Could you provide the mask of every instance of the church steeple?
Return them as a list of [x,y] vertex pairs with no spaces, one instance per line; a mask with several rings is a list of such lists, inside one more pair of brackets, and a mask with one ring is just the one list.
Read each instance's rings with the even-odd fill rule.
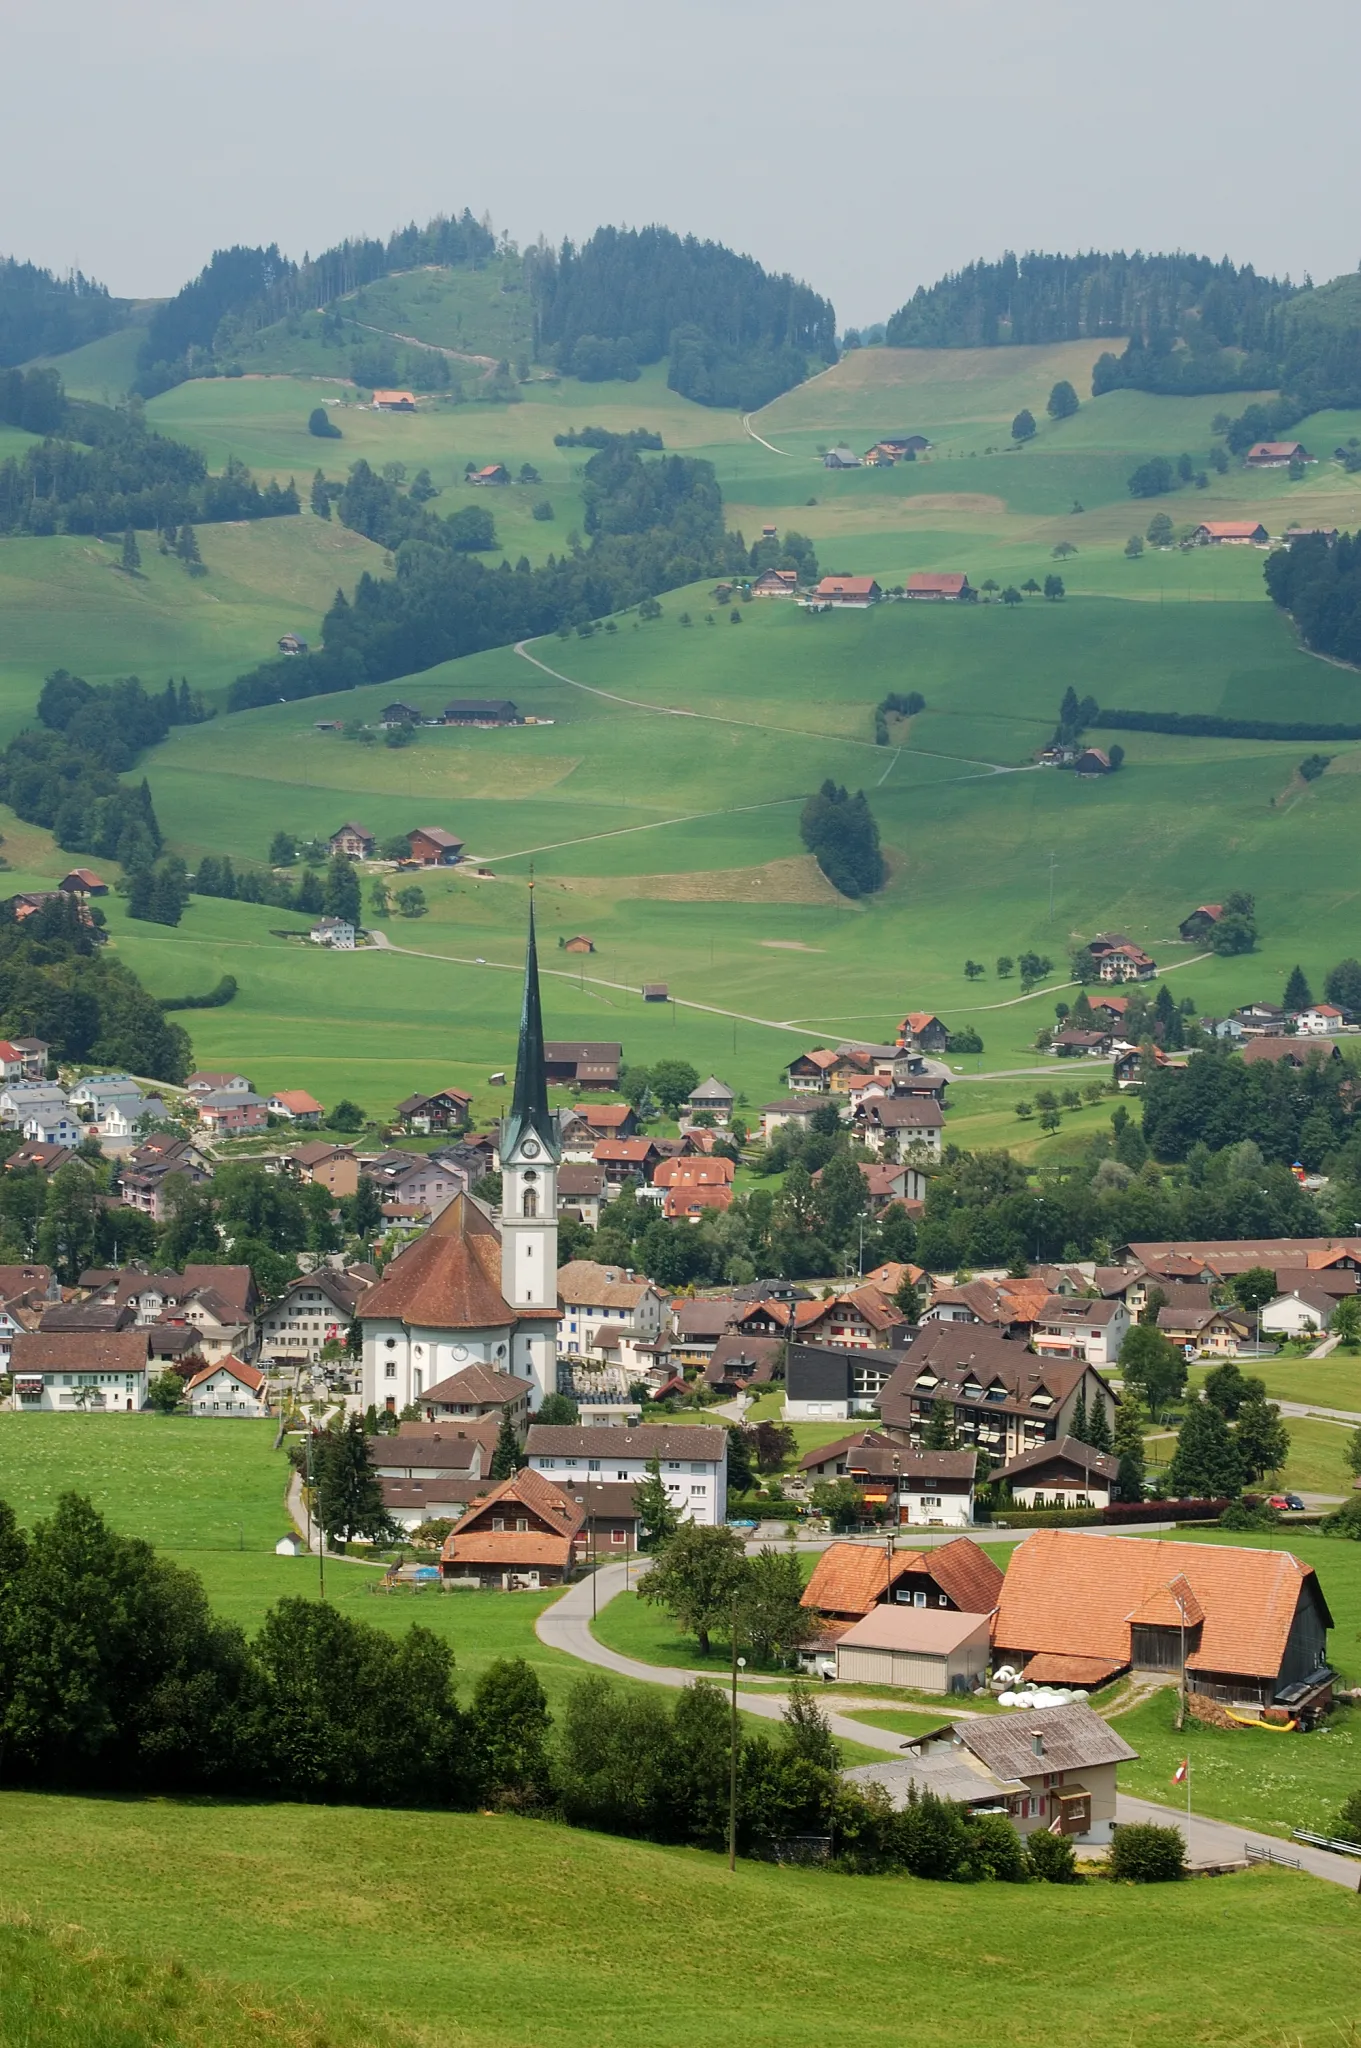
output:
[[509,1116],[504,1120],[501,1135],[502,1159],[519,1152],[526,1138],[535,1137],[555,1164],[561,1158],[555,1119],[548,1107],[533,898],[531,882],[528,941],[514,1089]]

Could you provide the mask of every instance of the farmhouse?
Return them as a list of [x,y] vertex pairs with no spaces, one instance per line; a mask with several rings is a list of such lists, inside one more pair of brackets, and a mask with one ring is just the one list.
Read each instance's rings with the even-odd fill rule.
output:
[[719,1124],[726,1124],[729,1120],[736,1099],[734,1091],[714,1075],[700,1085],[688,1096],[688,1106],[691,1117],[703,1111],[711,1113]]
[[1250,1065],[1265,1061],[1275,1064],[1284,1063],[1301,1070],[1311,1062],[1338,1061],[1342,1059],[1341,1047],[1335,1042],[1328,1044],[1311,1035],[1299,1036],[1262,1036],[1250,1038],[1242,1045],[1241,1056],[1244,1063]]
[[606,1186],[614,1195],[629,1182],[648,1181],[661,1156],[655,1142],[645,1136],[624,1139],[600,1139],[593,1148],[592,1158],[603,1170]]
[[1099,979],[1103,982],[1148,981],[1156,975],[1157,963],[1140,948],[1119,934],[1105,934],[1094,939],[1086,949],[1097,965]]
[[617,1043],[585,1041],[546,1041],[544,1045],[545,1077],[548,1083],[591,1088],[612,1088],[618,1085],[623,1046]]
[[1286,546],[1292,546],[1302,540],[1319,539],[1328,547],[1335,545],[1339,536],[1339,530],[1335,528],[1320,527],[1308,528],[1291,527],[1287,529],[1283,537]]
[[1267,530],[1259,521],[1209,521],[1198,524],[1191,537],[1194,545],[1243,545],[1266,546],[1269,538]]
[[229,1355],[214,1364],[206,1365],[185,1384],[185,1400],[191,1415],[222,1417],[265,1417],[271,1412],[265,1375],[255,1366]]
[[513,725],[521,722],[516,706],[511,700],[469,699],[457,699],[446,704],[443,715],[445,725],[492,727]]
[[943,1053],[949,1048],[949,1029],[935,1013],[908,1013],[899,1026],[898,1043],[901,1048],[913,1047],[927,1053]]
[[390,412],[414,412],[416,408],[416,399],[410,391],[400,390],[375,390],[372,401],[372,409]]
[[396,1106],[394,1116],[407,1131],[428,1135],[433,1132],[464,1129],[468,1123],[472,1099],[466,1092],[451,1087],[428,1094],[414,1093]]
[[973,1523],[977,1456],[972,1451],[920,1451],[899,1447],[868,1433],[861,1442],[847,1447],[844,1460],[845,1475],[859,1488],[866,1509],[886,1514],[891,1522],[902,1526],[967,1527]]
[[877,1097],[860,1103],[856,1108],[855,1117],[863,1142],[873,1151],[886,1159],[899,1159],[920,1147],[933,1157],[939,1157],[944,1119],[939,1103],[929,1098],[909,1097],[905,1098]]
[[908,599],[930,601],[966,601],[974,598],[976,594],[964,572],[913,572],[908,576],[903,592]]
[[464,1513],[442,1545],[440,1570],[445,1580],[472,1580],[485,1589],[521,1590],[564,1584],[570,1575],[584,1527],[585,1512],[567,1495],[530,1467],[495,1486]]
[[1279,1701],[1308,1710],[1330,1699],[1333,1675],[1326,1659],[1326,1632],[1334,1623],[1313,1569],[1286,1551],[1192,1544],[1161,1539],[1095,1537],[1078,1532],[1042,1528],[1017,1546],[1003,1582],[994,1631],[995,1656],[1039,1682],[1098,1685],[1128,1668],[1176,1677],[1184,1667],[1188,1689],[1225,1702],[1269,1705]]
[[892,1551],[851,1542],[833,1542],[820,1555],[799,1604],[845,1625],[871,1613],[880,1603],[954,1613],[989,1614],[997,1607],[1004,1575],[988,1555],[970,1538],[958,1537],[924,1552],[907,1548]]
[[144,1407],[148,1372],[148,1338],[144,1328],[98,1331],[22,1332],[12,1337],[10,1367],[13,1377],[13,1404],[16,1412],[138,1412]]
[[385,727],[407,726],[421,723],[424,716],[420,709],[402,700],[395,700],[380,711],[378,723]]
[[100,897],[109,894],[108,884],[92,871],[85,868],[75,868],[68,872],[58,884],[58,888],[62,892],[83,897]]
[[594,942],[589,936],[582,934],[577,934],[563,940],[563,949],[570,953],[578,955],[592,954],[595,950]]
[[826,1093],[830,1087],[829,1073],[836,1065],[840,1055],[826,1048],[817,1048],[794,1057],[784,1070],[790,1091]]
[[771,568],[762,572],[751,583],[751,592],[754,597],[789,598],[797,594],[798,578],[796,570]]
[[297,658],[309,653],[308,643],[296,633],[288,632],[281,636],[276,644],[279,653],[286,658]]
[[319,1124],[324,1113],[324,1106],[305,1090],[294,1089],[281,1091],[270,1097],[268,1103],[269,1113],[302,1126],[313,1127]]
[[440,827],[414,828],[408,835],[411,860],[423,866],[456,864],[463,850],[464,841]]
[[351,821],[344,824],[328,840],[328,850],[332,857],[340,856],[358,860],[366,860],[372,857],[376,842],[373,834],[360,824]]
[[1261,469],[1287,467],[1293,462],[1312,462],[1316,459],[1310,456],[1302,443],[1295,441],[1265,441],[1254,444],[1245,455],[1245,466]]
[[505,465],[499,462],[494,462],[471,472],[467,478],[468,483],[473,486],[508,485],[511,481],[509,472]]
[[827,451],[823,458],[823,467],[830,470],[852,469],[861,466],[860,460],[849,447],[842,445]]
[[1222,904],[1203,904],[1196,907],[1179,925],[1179,936],[1188,941],[1199,941],[1205,939],[1211,929],[1224,914]]
[[882,598],[882,591],[876,580],[870,576],[841,576],[829,575],[823,577],[811,595],[815,602],[843,608],[866,608]]

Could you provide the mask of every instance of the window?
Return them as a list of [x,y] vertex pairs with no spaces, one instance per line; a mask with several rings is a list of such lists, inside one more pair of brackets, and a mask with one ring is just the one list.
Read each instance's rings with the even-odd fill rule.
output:
[[626,1481],[629,1475],[626,1470],[616,1470],[616,1481]]
[[691,1474],[703,1475],[707,1474],[707,1465],[702,1461],[692,1461],[690,1465],[690,1470]]
[[610,1535],[610,1541],[611,1545],[621,1546],[625,1544],[627,1539],[627,1531],[622,1528],[612,1528]]
[[678,1472],[682,1469],[679,1461],[668,1461],[666,1469],[671,1472]]
[[691,1485],[690,1490],[691,1497],[704,1497],[708,1491],[705,1485],[700,1484],[698,1485]]
[[601,1468],[601,1461],[598,1459],[588,1459],[588,1471],[595,1472],[599,1472]]
[[941,1505],[941,1496],[922,1495],[922,1505],[926,1508],[939,1508]]
[[927,1603],[927,1597],[925,1591],[915,1591],[913,1595],[913,1606],[919,1608],[924,1608]]
[[527,1533],[529,1529],[529,1524],[527,1516],[517,1516],[515,1525],[517,1533]]
[[505,1521],[504,1516],[494,1516],[492,1520],[492,1529],[494,1533],[503,1533],[505,1529]]
[[[551,1470],[556,1468],[557,1460],[552,1457],[543,1457],[538,1460],[538,1469],[543,1470]],[[573,1463],[574,1461],[568,1459],[567,1463]]]
[[530,1188],[523,1191],[522,1206],[522,1213],[524,1217],[532,1219],[537,1217],[538,1211],[538,1197],[535,1189]]

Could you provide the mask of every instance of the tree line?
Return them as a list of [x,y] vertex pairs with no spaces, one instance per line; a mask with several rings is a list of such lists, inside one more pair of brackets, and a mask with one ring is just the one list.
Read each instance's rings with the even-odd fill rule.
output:
[[231,710],[393,679],[472,652],[590,622],[649,599],[656,592],[714,575],[742,573],[747,556],[740,537],[725,530],[721,494],[710,462],[672,455],[645,462],[630,436],[614,437],[587,462],[583,481],[585,546],[532,569],[526,557],[493,570],[468,554],[462,528],[419,505],[363,463],[356,464],[336,506],[341,520],[396,553],[396,574],[389,578],[361,577],[352,601],[339,592],[323,623],[321,649],[304,656],[270,662],[236,679],[227,696]]
[[[1160,732],[1176,736],[1238,738],[1287,741],[1341,741],[1361,739],[1361,724],[1257,720],[1202,713],[1183,713],[1101,708],[1089,723],[1099,729]],[[1268,565],[1280,560],[1289,560],[1296,550],[1280,550],[1269,558]],[[1356,658],[1361,660],[1361,626],[1355,626]],[[1357,596],[1357,618],[1361,621],[1361,595]],[[1357,577],[1357,591],[1361,594],[1361,576]],[[1318,631],[1318,614],[1312,615]]]
[[[1322,537],[1312,536],[1270,553],[1264,566],[1267,591],[1277,606],[1291,614],[1306,644],[1317,652],[1361,665],[1361,532],[1352,535],[1341,535],[1331,548]],[[1318,740],[1361,738],[1361,726],[1340,725],[1281,735]]]
[[851,899],[879,891],[887,878],[887,867],[882,854],[877,823],[863,790],[852,795],[829,778],[804,804],[800,818],[800,835],[806,848],[814,854],[821,872],[839,893]]
[[0,260],[0,369],[20,365],[35,357],[58,355],[97,339],[123,323],[130,302],[111,297],[106,288],[76,270],[61,278],[50,270],[8,257]]
[[128,1071],[174,1083],[182,1082],[192,1065],[192,1050],[187,1033],[167,1018],[127,965],[100,944],[98,931],[82,922],[75,898],[61,897],[17,922],[11,904],[0,909],[0,1026],[9,1038],[32,1036],[48,1042],[54,1059]]

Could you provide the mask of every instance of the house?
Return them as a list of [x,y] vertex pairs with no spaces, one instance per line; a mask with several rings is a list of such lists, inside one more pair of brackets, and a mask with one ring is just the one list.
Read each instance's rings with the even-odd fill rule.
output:
[[688,1097],[688,1108],[692,1117],[704,1112],[712,1114],[718,1124],[725,1125],[729,1122],[736,1099],[735,1092],[715,1076],[711,1076],[708,1080],[701,1083]]
[[325,1344],[345,1344],[365,1288],[350,1276],[322,1266],[288,1284],[279,1298],[261,1315],[259,1356],[274,1369],[303,1369],[316,1363]]
[[1043,1276],[1005,1277],[995,1280],[979,1279],[933,1290],[929,1307],[923,1313],[922,1324],[947,1323],[984,1325],[1026,1343],[1034,1332],[1051,1293]]
[[790,1342],[786,1362],[784,1420],[789,1423],[813,1421],[847,1421],[857,1414],[871,1415],[881,1393],[901,1363],[901,1354],[887,1349]]
[[296,658],[306,655],[309,650],[307,642],[294,632],[287,632],[279,638],[276,644],[279,653],[286,658]]
[[933,1099],[908,1098],[877,1098],[862,1102],[856,1110],[855,1119],[863,1142],[875,1153],[888,1160],[901,1159],[919,1148],[934,1158],[939,1158],[944,1118],[940,1105]]
[[200,1121],[205,1128],[217,1136],[229,1136],[266,1128],[268,1123],[269,1107],[265,1100],[254,1094],[223,1093],[200,1096],[196,1104]]
[[1207,521],[1198,525],[1190,538],[1195,545],[1242,545],[1267,546],[1269,537],[1267,530],[1259,521]]
[[416,400],[412,392],[401,390],[374,390],[371,408],[388,412],[412,412],[416,410]]
[[784,1070],[788,1087],[792,1093],[827,1093],[830,1087],[830,1072],[837,1066],[840,1055],[826,1048],[817,1048],[797,1056]]
[[733,1192],[731,1184],[723,1180],[711,1181],[694,1176],[673,1183],[665,1189],[662,1205],[663,1220],[699,1222],[710,1213],[725,1213],[732,1206]]
[[899,1026],[898,1043],[902,1049],[912,1048],[930,1054],[941,1054],[948,1051],[950,1033],[944,1022],[933,1013],[908,1013]]
[[1224,914],[1223,906],[1219,904],[1202,904],[1194,909],[1179,925],[1179,936],[1188,941],[1202,941]]
[[913,572],[908,576],[903,593],[908,599],[931,601],[969,601],[977,595],[963,572],[932,573],[927,572]]
[[227,1071],[197,1070],[189,1076],[185,1086],[186,1092],[195,1097],[220,1094],[233,1093],[243,1097],[253,1092],[250,1080],[243,1075]]
[[866,1185],[871,1211],[876,1217],[894,1203],[909,1206],[913,1214],[924,1200],[927,1183],[926,1178],[919,1168],[898,1163],[879,1163],[860,1161],[859,1168]]
[[282,1091],[270,1096],[268,1103],[269,1113],[306,1127],[316,1127],[324,1114],[324,1106],[306,1091],[295,1089]]
[[883,1604],[954,1613],[989,1614],[997,1607],[1003,1583],[1002,1571],[979,1545],[967,1537],[957,1537],[936,1547],[921,1551],[841,1541],[832,1543],[819,1555],[799,1604],[842,1624],[853,1623]]
[[861,1287],[820,1301],[801,1305],[797,1322],[798,1334],[809,1344],[825,1344],[844,1350],[888,1349],[900,1335],[906,1335],[909,1320],[879,1288]]
[[1095,1366],[1114,1367],[1131,1320],[1124,1303],[1117,1299],[1075,1299],[1059,1294],[1049,1294],[1038,1311],[1032,1340],[1035,1353],[1041,1357],[1078,1357]]
[[1318,1037],[1335,1035],[1341,1030],[1345,1020],[1344,1012],[1336,1006],[1326,1003],[1312,1005],[1297,1014],[1296,1029],[1298,1034]]
[[646,1479],[648,1463],[656,1459],[669,1497],[681,1517],[709,1527],[724,1524],[727,1510],[727,1429],[720,1425],[650,1426],[634,1429],[618,1426],[563,1426],[531,1423],[524,1448],[530,1470],[567,1489],[582,1481],[638,1485]]
[[214,1364],[208,1364],[185,1383],[184,1397],[191,1415],[226,1417],[267,1417],[271,1411],[265,1374],[255,1367],[229,1355]]
[[879,601],[883,591],[872,576],[841,576],[829,575],[823,577],[812,593],[813,602],[843,608],[865,608]]
[[425,714],[418,708],[402,700],[396,700],[380,710],[378,723],[386,728],[422,724]]
[[439,827],[414,828],[408,835],[411,861],[423,866],[451,866],[457,864],[465,842],[453,834]]
[[374,1182],[384,1202],[410,1208],[419,1215],[436,1218],[459,1196],[466,1193],[469,1183],[469,1172],[442,1163],[432,1156],[398,1150],[390,1150],[364,1159],[363,1169]]
[[876,1434],[847,1449],[844,1460],[845,1476],[858,1486],[867,1509],[884,1511],[892,1522],[902,1526],[967,1527],[973,1524],[977,1455],[969,1450],[920,1451],[891,1444]]
[[[783,1355],[783,1340],[774,1337],[754,1338],[735,1332],[726,1332],[718,1337],[703,1368],[703,1379],[707,1386],[735,1394],[753,1385],[770,1385]],[[676,1349],[673,1341],[673,1357]]]
[[471,486],[508,485],[511,481],[509,470],[501,462],[494,462],[471,472],[467,477],[467,481]]
[[653,1282],[631,1271],[583,1259],[570,1261],[557,1271],[557,1292],[561,1318],[558,1337],[559,1351],[567,1355],[583,1355],[592,1345],[602,1327],[611,1324],[637,1330],[649,1339],[661,1335],[666,1299]]
[[[58,1149],[69,1154],[91,1135],[96,1127],[82,1125],[78,1120],[66,1113],[52,1114],[26,1117],[21,1130],[26,1143]],[[127,1136],[133,1126],[124,1124],[117,1134]],[[109,1135],[115,1134],[111,1128]]]
[[280,1538],[274,1547],[276,1555],[295,1558],[306,1554],[303,1538],[294,1530]]
[[119,1169],[120,1201],[161,1223],[168,1214],[166,1195],[168,1186],[179,1185],[171,1177],[180,1176],[192,1185],[200,1185],[211,1176],[207,1158],[189,1139],[154,1133],[124,1159]]
[[1298,1036],[1261,1036],[1247,1039],[1242,1045],[1241,1058],[1246,1065],[1266,1061],[1277,1064],[1282,1062],[1301,1070],[1312,1061],[1341,1061],[1343,1052],[1336,1042],[1329,1044],[1320,1043],[1318,1039],[1307,1035],[1302,1039]]
[[775,1132],[786,1124],[793,1123],[805,1129],[810,1127],[812,1117],[820,1105],[814,1098],[796,1096],[775,1101],[762,1106],[758,1113],[760,1137],[767,1143]]
[[378,1478],[388,1512],[407,1530],[435,1516],[457,1521],[475,1500],[491,1491],[490,1469],[500,1428],[499,1417],[488,1420],[430,1424],[427,1420],[402,1422],[395,1434],[370,1438],[368,1448],[370,1462]]
[[1086,949],[1096,963],[1099,980],[1105,983],[1152,980],[1157,972],[1156,962],[1141,949],[1119,934],[1107,934],[1094,939]]
[[1082,1357],[1038,1357],[1016,1341],[984,1328],[926,1321],[897,1358],[896,1369],[877,1402],[881,1431],[895,1441],[918,1445],[937,1402],[948,1409],[957,1444],[986,1451],[997,1465],[1022,1451],[1069,1433],[1080,1402],[1090,1417],[1097,1403],[1104,1406],[1108,1428],[1113,1426],[1116,1399],[1102,1374]]
[[1107,774],[1112,771],[1112,764],[1109,756],[1103,749],[1092,746],[1085,746],[1077,754],[1073,763],[1074,772],[1080,777],[1090,778]]
[[1302,443],[1295,441],[1264,441],[1253,444],[1245,456],[1245,466],[1256,468],[1274,468],[1287,467],[1293,462],[1311,463],[1316,459],[1310,456]]
[[714,1298],[679,1299],[670,1305],[670,1329],[673,1360],[684,1366],[706,1366],[741,1312],[741,1305],[731,1296]]
[[875,445],[896,460],[901,460],[910,456],[914,458],[929,451],[932,445],[928,438],[920,434],[885,436]]
[[559,1214],[573,1216],[592,1229],[597,1227],[605,1196],[604,1170],[595,1163],[570,1163],[565,1161],[559,1171],[557,1195]]
[[529,1418],[532,1383],[517,1379],[485,1364],[473,1363],[427,1389],[420,1399],[429,1422],[454,1418],[478,1421],[490,1417],[499,1426],[503,1417],[508,1416],[517,1431],[522,1431]]
[[140,1412],[145,1405],[148,1370],[148,1340],[144,1330],[126,1328],[114,1330],[20,1332],[12,1337],[10,1362],[14,1412]]
[[332,857],[343,857],[356,860],[367,860],[372,858],[376,843],[374,835],[361,825],[352,821],[344,824],[328,839],[328,851]]
[[10,1153],[4,1162],[4,1170],[8,1173],[36,1170],[48,1179],[75,1154],[68,1145],[42,1140],[27,1140],[14,1152]]
[[853,469],[861,466],[860,458],[854,455],[853,451],[843,444],[828,451],[822,458],[824,468],[831,470]]
[[94,872],[85,868],[74,868],[65,875],[58,885],[60,891],[85,898],[107,896],[110,887]]
[[1300,541],[1318,539],[1328,547],[1335,545],[1339,536],[1339,529],[1323,527],[1307,528],[1289,527],[1283,537],[1284,543],[1288,548]]
[[836,1640],[835,1673],[839,1682],[911,1687],[934,1693],[971,1692],[986,1679],[990,1647],[990,1619],[988,1615],[884,1605],[876,1606]]
[[355,950],[358,928],[351,922],[338,917],[324,916],[314,924],[308,935],[311,942],[329,947],[334,950]]
[[637,1115],[633,1106],[627,1103],[602,1103],[586,1102],[571,1112],[574,1119],[584,1124],[590,1134],[592,1146],[603,1138],[630,1138],[638,1135]]
[[359,1163],[352,1146],[317,1140],[302,1144],[290,1155],[295,1169],[304,1180],[326,1187],[337,1199],[357,1193],[360,1172]]
[[1157,1327],[1171,1341],[1181,1346],[1188,1356],[1211,1355],[1218,1357],[1235,1357],[1251,1337],[1252,1321],[1248,1314],[1237,1309],[1195,1308],[1170,1305],[1158,1309]]
[[1335,1296],[1321,1289],[1304,1285],[1278,1296],[1260,1310],[1260,1327],[1263,1332],[1277,1337],[1301,1337],[1321,1334],[1329,1329],[1336,1302]]
[[545,1076],[548,1083],[590,1088],[617,1088],[623,1048],[619,1043],[588,1041],[544,1041]]
[[1112,1501],[1118,1470],[1118,1459],[1068,1435],[1053,1442],[1038,1445],[1007,1460],[993,1477],[1004,1483],[1019,1507],[1073,1509],[1105,1508]]
[[753,597],[778,598],[791,598],[797,594],[798,582],[797,571],[790,569],[768,568],[756,577],[750,586]]
[[532,1590],[566,1583],[582,1551],[585,1513],[566,1493],[528,1467],[486,1492],[457,1522],[442,1546],[440,1568],[444,1581],[472,1581],[483,1589]]
[[584,1512],[584,1547],[592,1562],[611,1556],[626,1556],[638,1550],[641,1525],[634,1499],[634,1488],[627,1484],[591,1480],[572,1484],[563,1483],[562,1489],[572,1503]]
[[576,934],[564,940],[563,945],[563,950],[574,955],[583,955],[595,953],[594,941],[588,936],[583,934]]
[[1307,1711],[1330,1697],[1333,1675],[1326,1658],[1326,1633],[1334,1623],[1313,1568],[1285,1550],[1194,1544],[1159,1538],[1111,1537],[1041,1528],[1016,1547],[1002,1585],[994,1631],[994,1663],[1006,1662],[1037,1682],[1096,1686],[1130,1668],[1175,1682],[1184,1668],[1188,1690],[1225,1703],[1271,1705],[1286,1696]]
[[641,994],[644,1001],[654,1003],[660,1002],[665,1004],[669,999],[669,987],[667,983],[653,982],[647,982],[642,985]]
[[460,1130],[466,1128],[470,1120],[472,1097],[466,1092],[453,1088],[447,1088],[428,1094],[416,1093],[406,1098],[396,1106],[393,1115],[407,1131],[428,1135],[437,1131]]
[[1109,1057],[1112,1049],[1112,1035],[1110,1031],[1088,1030],[1066,1026],[1052,1036],[1049,1049],[1053,1056],[1061,1058]]
[[648,1181],[660,1157],[656,1143],[645,1135],[626,1139],[600,1139],[592,1149],[592,1158],[603,1170],[606,1187],[612,1196],[627,1184]]
[[1116,1823],[1119,1765],[1137,1760],[1137,1753],[1085,1700],[997,1715],[976,1715],[908,1739],[906,1759],[855,1767],[846,1774],[851,1781],[881,1787],[897,1809],[928,1793],[974,1812],[1003,1812],[1021,1836],[1043,1831],[1067,1838],[1080,1846],[1108,1846]]
[[511,700],[457,699],[447,703],[444,709],[443,717],[445,725],[490,727],[513,725],[521,722],[516,706]]

